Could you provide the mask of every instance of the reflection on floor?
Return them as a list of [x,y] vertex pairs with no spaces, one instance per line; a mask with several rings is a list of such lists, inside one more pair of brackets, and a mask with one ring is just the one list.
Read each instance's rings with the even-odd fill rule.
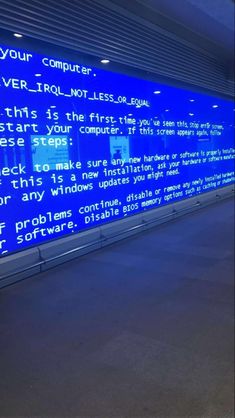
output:
[[230,199],[180,219],[81,258],[2,290],[0,296],[0,417],[98,417],[102,418],[143,417],[167,418],[176,417],[233,418],[233,295],[234,245],[233,240],[234,204]]

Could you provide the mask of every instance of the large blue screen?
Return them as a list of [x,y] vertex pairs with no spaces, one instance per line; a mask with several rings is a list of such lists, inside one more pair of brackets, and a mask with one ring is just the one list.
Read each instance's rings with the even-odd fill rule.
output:
[[234,179],[233,161],[234,107],[232,102],[218,98],[113,72],[79,63],[57,58],[4,45],[0,49],[0,254],[3,255],[69,234],[77,232],[177,201],[230,184]]

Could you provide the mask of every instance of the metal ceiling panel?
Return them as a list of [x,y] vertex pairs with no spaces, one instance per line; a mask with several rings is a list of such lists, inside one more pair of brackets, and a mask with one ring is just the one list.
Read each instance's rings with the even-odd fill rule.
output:
[[16,32],[20,32],[24,35],[95,56],[106,57],[116,62],[159,75],[213,91],[228,96],[232,96],[233,90],[226,76],[226,68],[224,63],[220,63],[216,58],[206,54],[184,41],[164,32],[156,26],[149,26],[137,21],[124,11],[117,11],[104,4],[104,0],[59,0],[48,0],[44,2],[37,0],[0,0],[0,28]]

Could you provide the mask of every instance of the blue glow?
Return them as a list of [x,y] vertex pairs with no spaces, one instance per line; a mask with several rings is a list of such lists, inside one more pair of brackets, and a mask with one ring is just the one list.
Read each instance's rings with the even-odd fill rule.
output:
[[0,49],[1,72],[0,77],[0,256],[5,254],[126,217],[229,185],[234,181],[234,106],[232,102],[187,90],[148,81],[66,60],[2,45]]

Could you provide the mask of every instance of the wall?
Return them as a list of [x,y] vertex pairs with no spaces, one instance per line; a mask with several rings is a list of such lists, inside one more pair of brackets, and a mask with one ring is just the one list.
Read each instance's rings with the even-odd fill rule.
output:
[[[0,0],[0,29],[21,33],[27,37],[49,42],[58,46],[67,47],[75,51],[102,57],[106,57],[117,63],[141,70],[145,73],[146,77],[171,80],[172,84],[185,85],[198,90],[209,91],[224,97],[231,97],[233,93],[233,85],[227,78],[227,69],[225,64],[212,55],[163,29],[139,18],[121,8],[116,8],[103,0],[96,0],[76,1],[71,8],[71,1],[65,0],[58,1],[50,0],[44,2],[36,0],[17,0],[13,2]],[[99,248],[165,221],[174,219],[178,216],[204,206],[219,199],[231,196],[233,187],[231,186],[219,191],[210,192],[202,196],[130,217],[126,219],[78,234],[6,257],[0,260],[0,287],[33,274],[77,256]]]

